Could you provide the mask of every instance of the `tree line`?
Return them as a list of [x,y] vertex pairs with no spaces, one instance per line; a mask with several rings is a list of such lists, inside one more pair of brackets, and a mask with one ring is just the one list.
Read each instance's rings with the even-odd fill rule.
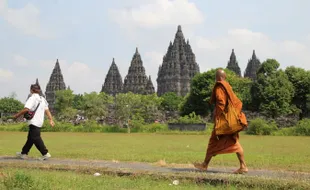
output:
[[[145,123],[151,123],[157,120],[164,121],[180,116],[185,116],[194,113],[203,117],[210,116],[214,107],[208,103],[215,83],[215,76],[216,68],[206,72],[195,75],[191,82],[191,90],[185,97],[181,97],[172,92],[167,93],[159,97],[155,94],[148,95],[144,95],[129,93],[122,93],[118,94],[114,97],[107,94],[94,92],[81,94],[74,94],[72,90],[64,90],[56,92],[55,112],[57,119],[64,121],[71,121],[77,114],[82,115],[90,120],[104,120],[105,122],[112,120],[121,124],[130,121],[139,121]],[[225,69],[228,81],[237,95],[243,101],[243,109],[253,112],[257,112],[267,117],[274,119],[281,116],[295,115],[300,119],[310,116],[310,71],[292,66],[285,69],[280,69],[280,64],[274,59],[267,59],[257,71],[257,79],[253,81],[247,78],[242,78],[238,76],[232,71]],[[5,113],[12,113],[17,112],[24,105],[13,97],[0,98],[0,112]]]

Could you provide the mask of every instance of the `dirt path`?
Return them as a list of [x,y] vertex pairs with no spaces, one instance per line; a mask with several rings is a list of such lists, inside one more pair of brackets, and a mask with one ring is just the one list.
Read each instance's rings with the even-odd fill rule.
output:
[[[170,165],[160,166],[159,164],[124,162],[111,161],[95,160],[87,161],[89,160],[78,160],[60,159],[52,158],[45,161],[41,161],[37,159],[31,158],[24,160],[18,159],[14,157],[4,156],[0,156],[0,165],[11,164],[26,164],[30,166],[36,167],[37,165],[50,166],[59,166],[78,167],[103,168],[111,170],[109,171],[125,170],[130,171],[136,173],[146,173],[173,174],[177,174],[194,173],[198,174],[201,173],[213,175],[216,174],[230,174],[235,170],[232,168],[212,168],[207,172],[201,172],[196,169],[192,166],[188,165]],[[300,180],[304,180],[308,181],[310,178],[310,173],[283,171],[259,170],[250,170],[245,176],[252,176],[281,179],[293,179],[297,178]]]

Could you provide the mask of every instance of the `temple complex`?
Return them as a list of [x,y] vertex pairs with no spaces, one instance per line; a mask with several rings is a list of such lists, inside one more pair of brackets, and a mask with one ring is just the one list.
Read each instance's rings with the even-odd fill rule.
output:
[[177,95],[184,96],[190,91],[190,85],[191,79],[196,75],[194,74],[199,73],[199,66],[196,62],[195,55],[192,50],[188,40],[186,42],[180,25],[176,31],[174,42],[170,42],[166,55],[164,55],[162,64],[159,68],[157,82],[157,94],[160,96],[167,92],[175,92]]

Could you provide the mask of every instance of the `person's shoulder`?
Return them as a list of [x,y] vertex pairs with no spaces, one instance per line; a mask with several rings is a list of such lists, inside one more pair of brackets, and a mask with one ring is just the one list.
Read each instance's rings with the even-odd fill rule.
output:
[[49,104],[48,103],[45,97],[44,96],[40,96],[40,97],[43,103],[44,102],[45,104]]

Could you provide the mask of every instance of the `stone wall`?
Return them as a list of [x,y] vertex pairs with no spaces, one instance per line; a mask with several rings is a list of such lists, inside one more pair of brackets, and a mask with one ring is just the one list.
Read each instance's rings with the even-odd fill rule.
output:
[[206,125],[205,123],[197,124],[190,124],[174,123],[169,123],[168,125],[168,129],[171,130],[189,131],[204,131],[206,129]]

